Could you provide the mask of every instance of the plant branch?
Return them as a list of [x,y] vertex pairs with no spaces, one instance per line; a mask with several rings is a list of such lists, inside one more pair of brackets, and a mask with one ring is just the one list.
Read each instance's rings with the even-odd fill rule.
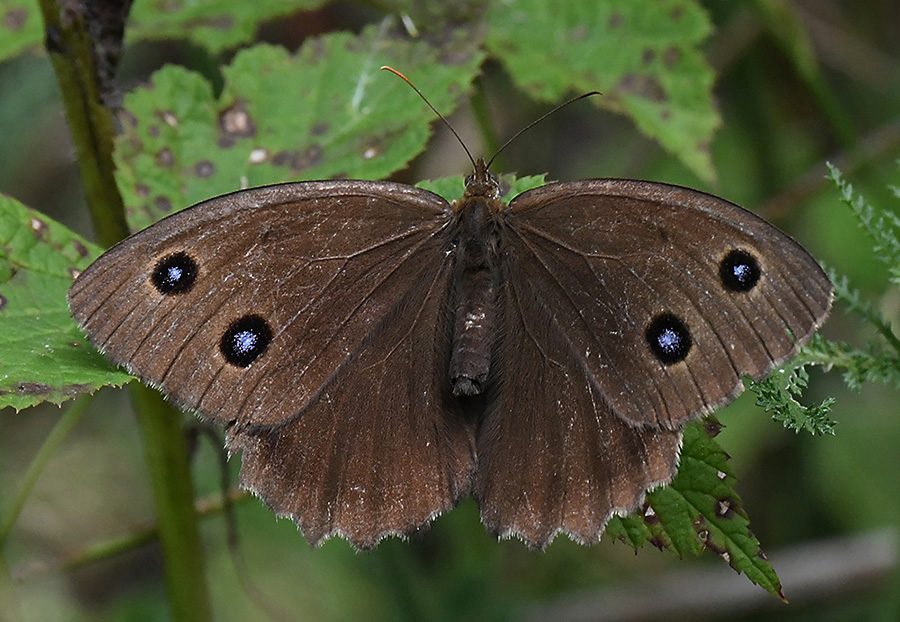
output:
[[[83,4],[76,2],[58,4],[55,0],[39,0],[46,30],[46,45],[60,88],[86,198],[98,240],[108,246],[129,235],[123,203],[114,175],[112,115],[103,103],[95,51]],[[152,483],[161,543],[165,558],[165,580],[172,618],[178,622],[211,620],[212,616],[199,531],[193,505],[193,487],[184,441],[181,415],[165,402],[159,394],[141,385],[133,384],[129,387],[132,404],[141,429],[146,459]]]

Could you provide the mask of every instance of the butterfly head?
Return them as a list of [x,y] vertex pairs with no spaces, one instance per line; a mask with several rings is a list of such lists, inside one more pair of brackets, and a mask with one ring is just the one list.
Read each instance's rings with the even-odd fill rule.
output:
[[500,185],[499,178],[488,170],[488,166],[481,156],[475,163],[475,168],[473,173],[466,177],[466,189],[465,193],[466,197],[482,197],[488,199],[495,200],[500,198]]

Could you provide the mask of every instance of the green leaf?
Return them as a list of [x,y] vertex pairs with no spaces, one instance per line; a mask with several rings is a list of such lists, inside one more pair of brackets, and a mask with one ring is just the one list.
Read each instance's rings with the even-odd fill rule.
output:
[[395,39],[384,29],[369,27],[359,37],[340,32],[307,41],[293,56],[278,47],[262,45],[240,52],[224,70],[225,88],[216,99],[209,84],[199,75],[177,67],[166,67],[153,75],[150,87],[137,89],[125,98],[125,131],[117,143],[118,180],[133,228],[142,228],[174,209],[180,209],[207,198],[245,187],[301,179],[343,178],[382,178],[399,169],[424,149],[434,116],[412,90],[397,77],[378,69],[384,63],[402,67],[438,108],[448,114],[468,89],[482,58],[477,53],[451,66],[438,63],[441,51],[423,42]]
[[[778,369],[762,381],[749,380],[748,388],[757,396],[756,404],[768,412],[772,411],[772,418],[795,432],[806,431],[814,435],[833,434],[836,423],[830,416],[831,407],[835,400],[829,397],[819,404],[808,406],[801,404],[796,398],[800,396],[807,385],[809,376],[801,356],[798,361],[785,368]],[[825,343],[817,334],[818,341]]]
[[57,403],[108,384],[122,384],[132,379],[128,374],[114,369],[87,342],[70,317],[66,302],[66,292],[76,273],[88,265],[99,249],[59,224],[9,197],[0,195],[0,407],[10,406],[19,409],[46,401]]
[[876,209],[866,201],[864,197],[855,193],[852,185],[844,180],[840,170],[828,162],[829,177],[840,191],[843,202],[848,206],[857,218],[861,227],[875,243],[873,249],[876,257],[888,266],[890,273],[890,280],[896,285],[900,285],[900,217],[886,209]]
[[43,24],[37,2],[33,0],[0,0],[0,61],[11,58],[27,50],[39,50],[43,39]]
[[752,581],[778,597],[784,599],[778,577],[760,549],[759,543],[749,530],[749,520],[743,509],[741,500],[734,488],[736,480],[728,462],[728,455],[713,439],[723,426],[712,416],[685,427],[679,470],[674,480],[667,486],[649,492],[642,510],[625,517],[614,517],[607,526],[607,534],[636,549],[648,542],[661,549],[668,549],[682,556],[687,553],[696,554],[707,548],[719,554],[738,572],[743,572]]
[[710,142],[720,120],[712,101],[713,72],[703,59],[698,47],[712,29],[701,5],[691,0],[666,0],[650,4],[625,0],[570,0],[566,2],[548,2],[544,0],[509,0],[490,4],[486,20],[491,26],[486,43],[490,51],[500,59],[519,86],[534,97],[547,102],[558,102],[568,92],[602,91],[604,95],[593,99],[598,105],[628,115],[644,133],[662,144],[703,180],[711,182],[716,178],[710,156]]
[[[526,190],[541,186],[546,183],[544,175],[522,177],[518,178],[511,174],[500,174],[502,200],[507,203]],[[434,180],[427,180],[419,182],[416,186],[436,193],[451,202],[461,198],[465,190],[465,179],[460,176],[453,176]]]
[[219,0],[142,0],[134,3],[128,22],[128,41],[155,39],[186,39],[215,53],[252,41],[259,25],[265,22],[301,11],[309,11],[324,5],[327,0],[255,0],[251,2],[223,2]]
[[802,350],[801,355],[804,359],[816,364],[825,365],[844,370],[842,376],[845,383],[850,389],[859,390],[866,383],[890,384],[900,390],[900,355],[894,350],[885,352],[883,348],[870,343],[862,351],[843,342],[826,340],[816,335]]

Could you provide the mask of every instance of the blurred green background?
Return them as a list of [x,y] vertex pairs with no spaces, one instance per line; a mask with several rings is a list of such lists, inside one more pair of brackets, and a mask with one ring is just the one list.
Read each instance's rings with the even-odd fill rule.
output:
[[[290,521],[278,521],[254,498],[237,504],[238,556],[229,549],[223,514],[214,512],[202,522],[215,618],[221,620],[484,619],[750,619],[821,620],[892,619],[889,606],[900,602],[897,566],[900,519],[900,404],[895,388],[872,385],[851,393],[835,375],[816,370],[805,400],[835,396],[836,435],[819,439],[783,430],[745,396],[717,415],[726,426],[718,440],[731,456],[752,529],[779,574],[790,605],[783,604],[737,575],[713,553],[685,560],[651,548],[639,552],[606,540],[587,549],[560,537],[543,553],[528,552],[518,541],[496,542],[484,532],[472,501],[435,521],[430,531],[408,543],[388,539],[372,552],[357,554],[340,539],[311,550]],[[887,269],[873,258],[871,245],[824,176],[826,159],[835,163],[871,204],[897,212],[900,202],[888,187],[900,180],[900,4],[893,0],[780,2],[702,1],[715,28],[701,49],[715,72],[714,96],[723,121],[710,147],[718,183],[705,183],[661,147],[639,133],[628,119],[587,105],[573,105],[528,132],[503,154],[502,169],[522,174],[549,173],[550,178],[633,177],[677,183],[711,191],[755,211],[792,234],[826,265],[846,275],[890,322],[897,321],[900,295],[886,285]],[[66,556],[138,531],[153,521],[153,506],[136,425],[123,392],[104,390],[42,474],[4,549],[28,620],[167,620],[159,548],[151,541],[71,569],[59,567]],[[91,236],[54,76],[46,56],[35,51],[0,63],[0,190]],[[52,405],[19,412],[0,411],[0,512],[20,483],[24,470],[61,413]],[[342,3],[265,23],[258,38],[294,49],[307,37],[334,30],[357,30],[404,3]],[[475,108],[486,110],[497,135],[503,140],[549,108],[520,94],[499,64],[488,60],[478,81]],[[126,47],[118,82],[123,93],[168,61],[207,71],[211,58],[191,43],[166,41]],[[467,172],[467,159],[445,129],[435,124],[429,148],[395,179],[408,182]],[[192,458],[198,496],[216,497],[220,489],[216,444],[202,437]],[[838,304],[822,333],[861,346],[874,335]],[[449,119],[477,155],[482,148],[472,106],[464,104]],[[798,66],[797,46],[809,40],[812,64]],[[788,23],[779,12],[787,6],[796,23]],[[230,464],[234,482],[239,464]]]

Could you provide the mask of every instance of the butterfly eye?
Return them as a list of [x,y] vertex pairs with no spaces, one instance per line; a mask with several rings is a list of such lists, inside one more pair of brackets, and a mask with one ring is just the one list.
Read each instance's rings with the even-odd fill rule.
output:
[[735,292],[748,292],[756,286],[761,276],[761,269],[755,257],[743,250],[736,249],[729,252],[722,260],[720,264],[720,278],[725,288]]
[[670,313],[662,313],[653,320],[648,327],[645,335],[651,351],[660,362],[666,365],[673,365],[685,359],[692,348],[692,340],[689,330],[678,317]]
[[220,350],[230,364],[239,367],[247,367],[256,360],[264,353],[272,339],[273,334],[267,322],[261,317],[257,315],[247,315],[233,321],[220,340]]
[[151,281],[158,292],[164,295],[173,295],[187,293],[195,283],[199,271],[196,261],[185,252],[180,251],[166,256],[157,262],[151,277]]

